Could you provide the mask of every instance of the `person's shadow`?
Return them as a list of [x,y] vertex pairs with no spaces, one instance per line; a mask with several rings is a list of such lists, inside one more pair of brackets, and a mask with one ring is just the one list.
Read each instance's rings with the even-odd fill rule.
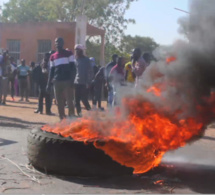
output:
[[45,123],[31,122],[17,118],[12,117],[0,116],[0,126],[5,127],[13,127],[25,129],[28,129],[32,127],[32,125],[36,126],[40,126],[45,125]]
[[0,146],[3,146],[17,143],[17,142],[10,140],[0,138]]

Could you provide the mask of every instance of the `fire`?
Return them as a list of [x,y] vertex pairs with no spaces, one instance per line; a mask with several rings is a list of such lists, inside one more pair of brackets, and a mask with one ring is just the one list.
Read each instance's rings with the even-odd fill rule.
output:
[[[181,119],[179,116],[183,110],[178,111],[173,114],[167,112],[165,107],[161,108],[156,106],[152,103],[141,96],[137,97],[131,97],[127,97],[122,100],[122,109],[117,111],[117,115],[111,116],[108,115],[104,116],[86,116],[82,119],[79,119],[70,123],[65,121],[54,126],[47,125],[42,128],[45,131],[52,132],[67,137],[71,136],[74,140],[81,141],[87,144],[92,141],[95,147],[102,150],[114,160],[123,165],[134,168],[134,173],[143,173],[148,171],[154,167],[158,166],[165,152],[184,146],[189,141],[194,137],[200,135],[203,131],[206,125],[211,121],[214,116],[214,110],[212,105],[215,105],[215,98],[211,98],[204,101],[207,106],[198,105],[196,109],[196,113],[195,117],[188,117]],[[153,92],[160,97],[161,93],[157,87],[153,87],[149,90]]]
[[158,87],[154,86],[150,87],[147,91],[148,93],[152,92],[155,94],[153,95],[160,96],[161,96],[161,91]]
[[166,63],[169,64],[172,62],[176,61],[177,60],[175,56],[172,56],[166,59]]

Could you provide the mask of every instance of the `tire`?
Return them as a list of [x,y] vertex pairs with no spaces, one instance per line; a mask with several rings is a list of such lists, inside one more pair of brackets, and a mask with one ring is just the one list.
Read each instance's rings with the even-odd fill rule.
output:
[[70,176],[93,177],[102,177],[128,175],[132,175],[133,168],[129,168],[121,165],[112,159],[101,150],[94,147],[93,143],[85,144],[81,142],[76,141],[71,138],[65,138],[56,134],[43,131],[40,129],[33,129],[29,134],[27,139],[28,141],[27,147],[28,153],[28,158],[30,162],[33,166],[39,170],[47,173],[51,173]]

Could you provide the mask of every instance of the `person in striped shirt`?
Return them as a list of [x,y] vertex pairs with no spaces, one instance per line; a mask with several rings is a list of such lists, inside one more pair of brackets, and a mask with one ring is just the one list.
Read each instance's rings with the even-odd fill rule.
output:
[[57,51],[53,54],[51,55],[50,60],[50,71],[47,86],[47,90],[50,94],[51,90],[51,84],[53,83],[54,87],[55,95],[58,105],[58,108],[59,116],[61,120],[65,118],[66,118],[65,111],[64,106],[65,108],[65,100],[67,101],[69,113],[68,114],[69,117],[75,116],[74,115],[75,110],[74,105],[74,81],[76,73],[76,69],[74,61],[74,56],[72,52],[64,49],[64,42],[63,38],[60,37],[55,39],[55,44]]

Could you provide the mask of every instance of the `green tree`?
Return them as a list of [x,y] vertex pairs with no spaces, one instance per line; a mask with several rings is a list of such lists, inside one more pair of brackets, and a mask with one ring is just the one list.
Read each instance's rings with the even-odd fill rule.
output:
[[133,23],[136,22],[132,19],[127,19],[124,17],[125,13],[129,8],[131,3],[138,0],[9,0],[9,3],[4,4],[2,14],[2,22],[12,22],[19,23],[33,21],[37,22],[46,21],[54,21],[69,22],[74,21],[76,16],[81,13],[86,15],[89,19],[89,23],[105,30],[107,34],[107,39],[112,42],[118,41],[120,36],[129,23]]
[[[128,60],[129,60],[133,49],[139,47],[142,51],[143,52],[147,52],[151,53],[159,46],[153,39],[149,37],[145,37],[137,36],[133,37],[129,35],[128,36],[124,36],[121,40],[118,46],[112,43],[107,41],[105,47],[105,61],[106,63],[111,60],[111,56],[114,54],[117,54],[124,57]],[[100,52],[100,45],[99,40],[95,40],[97,41],[90,39],[87,40],[87,55],[95,57],[96,59],[97,64],[99,64]]]
[[143,52],[151,52],[156,48],[159,46],[152,38],[148,37],[137,36],[133,37],[129,35],[122,37],[120,49],[125,53],[132,53],[132,50],[135,48],[139,47],[142,51]]
[[[100,43],[93,41],[87,40],[86,45],[87,49],[86,52],[87,56],[92,57],[94,57],[96,60],[96,64],[99,65],[100,63],[100,51],[101,51],[100,47],[101,47]],[[111,43],[106,43],[105,48],[105,62],[108,63],[110,61],[113,54],[117,54],[126,58],[127,59],[129,59],[129,54],[125,53],[124,53],[121,51],[115,46]]]

